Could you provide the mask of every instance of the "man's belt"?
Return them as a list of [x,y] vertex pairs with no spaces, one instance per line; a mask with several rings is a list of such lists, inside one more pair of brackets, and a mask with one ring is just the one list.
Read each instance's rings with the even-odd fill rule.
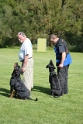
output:
[[29,58],[27,59],[29,59],[33,58],[31,57]]
[[[29,59],[33,58],[31,57],[29,58],[27,59]],[[23,62],[24,62],[24,60],[20,61]]]

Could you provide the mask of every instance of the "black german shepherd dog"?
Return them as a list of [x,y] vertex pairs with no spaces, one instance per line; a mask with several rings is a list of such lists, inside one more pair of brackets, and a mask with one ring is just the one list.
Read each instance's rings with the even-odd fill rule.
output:
[[12,75],[10,79],[10,98],[14,97],[13,96],[14,91],[16,93],[14,94],[16,98],[23,99],[23,100],[28,99],[36,101],[39,99],[35,98],[37,99],[32,99],[30,96],[30,92],[25,85],[21,79],[20,74],[22,74],[22,71],[19,65],[17,64],[19,63],[15,63],[14,65],[14,69],[12,73]]
[[46,67],[47,68],[49,68],[49,80],[51,91],[51,95],[54,97],[60,97],[62,94],[62,90],[60,84],[60,82],[56,73],[54,70],[55,69],[56,69],[51,59],[49,63]]

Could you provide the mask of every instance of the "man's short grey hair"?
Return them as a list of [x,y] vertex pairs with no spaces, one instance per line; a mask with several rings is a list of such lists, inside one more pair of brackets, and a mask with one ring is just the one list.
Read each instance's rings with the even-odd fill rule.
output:
[[58,37],[58,36],[54,34],[51,34],[50,36],[50,40],[51,38],[54,39]]
[[18,35],[22,35],[20,36],[26,37],[25,33],[23,32],[18,32]]

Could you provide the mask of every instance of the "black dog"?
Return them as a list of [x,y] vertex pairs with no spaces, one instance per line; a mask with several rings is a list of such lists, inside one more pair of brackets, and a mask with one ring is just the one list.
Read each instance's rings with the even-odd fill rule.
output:
[[49,63],[46,67],[47,68],[49,68],[49,81],[51,89],[51,95],[55,97],[58,97],[62,95],[62,90],[60,84],[60,82],[57,75],[54,70],[55,68],[55,67],[51,59]]
[[[24,84],[20,77],[20,74],[22,74],[22,71],[19,65],[17,64],[19,63],[15,63],[13,73],[12,71],[12,75],[10,81],[10,97],[11,99],[15,90],[15,97],[21,99],[26,99],[35,100],[30,97],[30,92]],[[35,101],[39,100],[37,98],[36,97]]]

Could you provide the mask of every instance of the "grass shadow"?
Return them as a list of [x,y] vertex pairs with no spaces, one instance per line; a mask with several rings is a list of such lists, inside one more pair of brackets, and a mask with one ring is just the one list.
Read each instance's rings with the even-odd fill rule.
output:
[[33,86],[35,87],[31,90],[34,91],[40,92],[50,95],[50,89],[48,88],[43,87],[39,86]]
[[0,94],[6,97],[9,97],[10,91],[9,90],[4,88],[0,88]]

